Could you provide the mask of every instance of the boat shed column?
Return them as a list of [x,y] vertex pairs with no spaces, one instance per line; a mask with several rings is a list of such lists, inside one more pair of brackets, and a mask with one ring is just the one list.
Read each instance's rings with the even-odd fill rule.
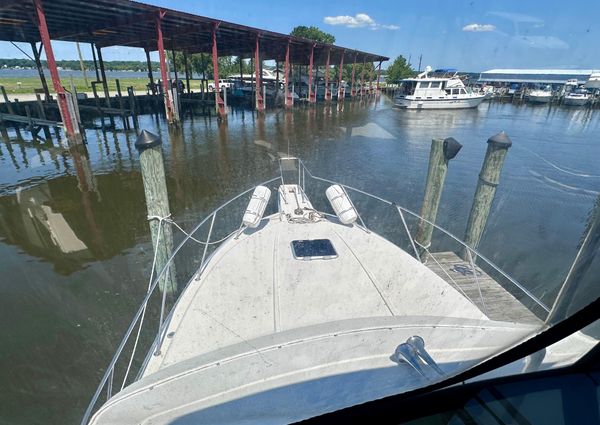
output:
[[150,86],[151,92],[154,96],[156,93],[156,89],[153,77],[152,66],[150,58],[150,51],[147,49],[145,49],[148,71],[148,77],[150,82]]
[[215,23],[213,26],[212,35],[212,52],[213,70],[213,74],[215,89],[215,100],[217,113],[222,117],[225,117],[227,112],[226,111],[225,106],[220,94],[219,79],[218,59],[217,40],[216,34],[219,24]]
[[99,66],[100,68],[100,73],[102,78],[103,92],[104,90],[105,100],[106,105],[109,109],[111,107],[109,90],[105,72],[105,69],[100,47],[96,45],[96,49],[97,53]]
[[293,97],[289,90],[289,76],[290,66],[289,62],[290,50],[290,40],[288,40],[286,49],[285,64],[284,68],[285,80],[284,84],[285,106],[288,107],[293,107]]
[[74,130],[72,117],[69,109],[65,91],[61,83],[52,49],[50,37],[46,21],[45,14],[41,0],[34,0],[38,25],[41,41],[45,49],[48,66],[53,84],[54,89],[57,95],[57,99],[60,113],[62,117],[67,137],[70,141],[81,142],[81,138],[77,137]]
[[171,99],[169,95],[168,78],[166,68],[165,54],[162,30],[161,22],[166,13],[165,11],[160,11],[156,18],[157,40],[157,45],[159,56],[163,93],[167,122],[171,125],[174,121],[174,107]]
[[[256,78],[255,79],[255,89],[256,109],[259,111],[264,111],[265,108],[264,101],[262,94],[262,61],[260,55],[260,38],[258,33],[256,34],[255,55],[255,62],[254,60]],[[289,42],[288,44],[288,51],[289,49]]]
[[355,97],[356,96],[355,83],[355,71],[357,55],[356,53],[355,56],[352,68],[351,87],[351,97]]
[[313,75],[314,53],[314,49],[316,45],[314,42],[311,47],[311,50],[309,60],[309,70],[308,93],[309,103],[315,103],[316,101],[316,94],[313,90],[312,83],[313,85]]
[[44,74],[43,69],[40,58],[41,51],[43,47],[43,43],[40,44],[40,49],[38,50],[35,42],[31,42],[31,45],[36,65],[40,79],[44,92],[45,97],[45,101],[50,101],[50,96],[48,87],[46,79]]
[[332,48],[328,47],[325,71],[325,100],[327,101],[331,100],[331,92],[329,86],[329,74],[330,68],[329,70],[330,64],[330,53],[331,49]]
[[381,71],[382,61],[380,61],[378,67],[377,79],[376,84],[376,94],[379,94],[380,86],[380,81]]
[[372,95],[373,93],[373,80],[375,68],[373,63],[372,62],[372,67],[370,73],[369,80],[370,78],[369,85],[369,95]]
[[190,94],[191,93],[190,82],[190,76],[188,59],[187,52],[183,52],[184,65],[186,82],[187,89],[187,93]]
[[361,71],[361,76],[360,97],[362,98],[364,94],[364,77],[365,71],[366,61],[363,61],[363,65]]
[[339,68],[338,85],[338,102],[344,99],[345,95],[345,89],[344,89],[342,84],[343,74],[343,70],[344,58],[345,50],[343,50],[341,56]]

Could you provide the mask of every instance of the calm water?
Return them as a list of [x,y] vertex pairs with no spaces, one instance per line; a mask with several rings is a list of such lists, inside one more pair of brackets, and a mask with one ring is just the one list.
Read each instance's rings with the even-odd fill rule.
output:
[[[453,136],[465,146],[451,164],[437,222],[458,235],[463,235],[488,137],[504,129],[513,140],[480,250],[550,304],[575,255],[588,216],[600,191],[600,111],[484,103],[477,110],[412,112],[395,110],[384,96],[378,103],[346,103],[343,112],[320,105],[315,110],[297,108],[291,113],[270,110],[263,119],[243,109],[232,112],[227,126],[207,117],[186,118],[181,133],[170,133],[162,118],[141,116],[140,126],[163,137],[171,208],[175,220],[188,229],[206,213],[239,191],[276,175],[279,152],[300,156],[313,172],[377,194],[418,211],[422,198],[431,138]],[[151,260],[151,248],[134,133],[87,130],[88,145],[83,152],[72,152],[62,148],[14,141],[0,143],[0,316],[3,329],[0,338],[0,423],[23,424],[41,423],[76,424],[144,292]]]

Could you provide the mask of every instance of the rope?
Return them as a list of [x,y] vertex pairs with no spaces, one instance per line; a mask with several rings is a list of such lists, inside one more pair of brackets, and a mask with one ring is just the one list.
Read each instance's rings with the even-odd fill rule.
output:
[[291,214],[285,214],[285,217],[289,223],[302,224],[318,222],[324,219],[323,215],[316,210],[312,208],[303,207],[304,214],[300,217],[292,217]]

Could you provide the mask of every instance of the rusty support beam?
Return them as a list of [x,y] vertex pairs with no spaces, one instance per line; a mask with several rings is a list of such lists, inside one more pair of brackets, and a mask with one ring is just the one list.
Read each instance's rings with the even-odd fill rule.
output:
[[379,94],[380,86],[380,81],[381,71],[382,61],[379,61],[377,78],[376,87],[376,94]]
[[357,55],[355,52],[355,56],[352,68],[351,87],[351,97],[355,97],[356,96],[355,83],[355,71]]
[[174,106],[172,102],[171,97],[169,94],[169,89],[168,78],[166,68],[166,62],[162,29],[162,19],[166,13],[162,11],[156,16],[157,46],[159,54],[160,66],[164,100],[166,116],[168,123],[171,124],[174,122]]
[[325,70],[325,99],[326,101],[330,101],[332,97],[332,94],[329,87],[330,63],[330,57],[331,47],[327,47],[327,56]]
[[[40,58],[41,48],[39,51],[37,48],[35,42],[30,42],[33,53],[41,84],[44,91],[45,101],[50,101],[50,95],[49,90],[46,79],[44,74],[43,69]],[[44,47],[42,43],[40,47]]]
[[256,77],[255,80],[255,87],[256,109],[259,111],[264,111],[265,107],[265,100],[262,95],[262,62],[260,54],[260,37],[258,33],[256,34],[255,55],[255,61],[254,61]]
[[315,103],[316,101],[316,91],[317,90],[313,91],[313,75],[314,53],[314,49],[317,43],[313,43],[311,47],[310,55],[309,60],[309,68],[308,97],[309,103]]
[[72,118],[69,108],[64,88],[61,83],[56,63],[54,56],[43,7],[41,0],[33,0],[35,5],[38,27],[42,43],[46,52],[47,61],[54,89],[57,95],[58,106],[62,117],[66,133],[68,139],[75,142],[81,142],[81,138],[76,136]]
[[369,95],[372,95],[373,93],[373,81],[375,68],[373,64],[372,65],[370,72],[369,90]]
[[361,75],[360,92],[360,97],[362,98],[364,94],[364,75],[365,71],[366,61],[363,61],[363,63],[361,71]]
[[289,107],[293,106],[293,97],[289,89],[289,76],[290,66],[289,62],[290,50],[290,40],[288,40],[286,47],[285,63],[284,70],[284,74],[285,80],[284,84],[285,106]]
[[338,85],[338,102],[343,100],[345,96],[345,90],[342,84],[343,77],[343,73],[344,57],[345,51],[343,51],[341,55],[339,68]]
[[225,106],[220,94],[219,79],[217,40],[216,32],[219,25],[218,23],[214,23],[212,30],[212,50],[213,70],[213,74],[215,89],[215,99],[216,107],[218,114],[222,117],[226,117],[226,111]]

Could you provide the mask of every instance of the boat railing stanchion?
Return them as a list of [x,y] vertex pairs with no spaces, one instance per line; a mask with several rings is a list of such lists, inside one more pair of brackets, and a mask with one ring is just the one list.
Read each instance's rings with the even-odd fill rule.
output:
[[[477,186],[467,224],[464,240],[465,245],[475,250],[478,249],[479,243],[487,222],[498,184],[500,179],[500,175],[507,152],[512,145],[512,141],[506,133],[503,131],[487,139],[488,144],[487,149],[480,173],[479,173]],[[464,249],[460,256],[465,260],[468,259],[467,249]],[[474,259],[476,262],[477,256]]]
[[[442,192],[448,168],[449,161],[455,157],[463,146],[453,138],[450,137],[445,139],[433,139],[431,145],[427,178],[424,197],[420,216],[425,220],[420,220],[417,231],[416,238],[420,246],[429,248],[431,244],[431,239],[433,231],[433,224],[436,219]],[[420,254],[422,261],[426,261],[428,255],[422,248]]]
[[110,376],[109,376],[107,384],[107,400],[109,400],[112,396],[112,391],[114,376],[114,368],[115,367],[111,368]]
[[205,260],[207,252],[209,245],[210,239],[212,232],[217,212],[213,212],[211,222],[209,229],[209,230],[202,257],[200,265],[200,270],[202,270]]
[[472,254],[472,250],[467,246],[465,245],[466,252],[468,253],[468,260],[472,269],[472,271],[477,288],[479,293],[480,301],[481,301],[484,314],[488,314],[487,308],[481,289],[480,283],[475,265]]
[[408,237],[416,257],[416,258],[419,262],[423,262],[420,255],[419,251],[416,246],[414,240],[406,222],[404,215],[401,208],[399,206],[395,205],[396,208],[401,218],[403,225]]

